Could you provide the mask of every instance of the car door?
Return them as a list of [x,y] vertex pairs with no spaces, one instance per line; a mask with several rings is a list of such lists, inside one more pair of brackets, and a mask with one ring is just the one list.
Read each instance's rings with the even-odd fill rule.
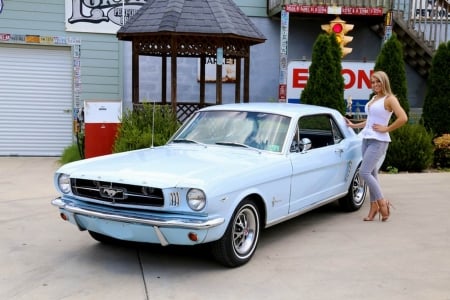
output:
[[293,171],[291,186],[291,192],[290,213],[307,208],[342,193],[346,191],[345,184],[349,166],[349,162],[345,160],[345,141],[334,120],[330,115],[325,114],[305,116],[299,119],[298,124],[298,130],[294,139],[300,141],[304,138],[311,140],[311,149],[304,151],[301,150],[297,151],[293,149],[290,154]]

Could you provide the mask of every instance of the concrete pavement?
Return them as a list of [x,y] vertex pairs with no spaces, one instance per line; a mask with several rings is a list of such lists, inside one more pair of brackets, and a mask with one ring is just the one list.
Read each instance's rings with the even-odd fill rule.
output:
[[360,211],[348,214],[340,212],[336,205],[331,205],[263,231],[256,254],[248,264],[236,269],[227,269],[217,264],[202,248],[131,245],[100,245],[85,232],[80,232],[72,225],[60,219],[56,208],[50,205],[50,200],[57,195],[53,187],[52,176],[58,165],[56,158],[0,157],[0,299],[156,299],[322,299],[417,299],[450,300],[450,173],[382,174],[380,178],[386,196],[396,206],[388,222],[361,222],[368,210],[368,200]]

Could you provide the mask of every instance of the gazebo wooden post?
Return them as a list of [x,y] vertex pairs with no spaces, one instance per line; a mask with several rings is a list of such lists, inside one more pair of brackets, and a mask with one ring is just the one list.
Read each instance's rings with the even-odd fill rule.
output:
[[138,49],[135,48],[137,47],[132,47],[132,103],[135,104],[139,104],[139,54]]
[[222,65],[216,64],[216,104],[222,104]]
[[241,60],[240,56],[235,58],[236,62],[236,73],[235,92],[235,103],[240,103],[241,99]]
[[162,79],[161,86],[161,100],[163,105],[167,104],[167,56],[165,55],[163,55],[161,59],[162,61],[162,76],[161,81]]
[[173,51],[172,49],[171,56],[171,98],[172,110],[176,115],[177,111],[177,50],[176,52],[177,47],[177,43],[176,39],[173,35],[171,41]]
[[205,105],[205,92],[206,86],[205,81],[205,77],[206,67],[205,69],[206,61],[206,56],[203,54],[201,54],[200,61],[200,107],[204,107]]
[[247,55],[244,59],[244,98],[243,96],[244,103],[248,103],[249,101],[249,90],[250,72],[250,59],[249,52],[248,50]]

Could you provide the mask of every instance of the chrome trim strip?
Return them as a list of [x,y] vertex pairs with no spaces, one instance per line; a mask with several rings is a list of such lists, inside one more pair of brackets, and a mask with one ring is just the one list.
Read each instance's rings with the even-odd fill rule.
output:
[[335,201],[348,194],[345,192],[327,199],[323,201],[315,203],[302,209],[303,210],[296,211],[278,219],[273,220],[267,223],[265,227],[266,228],[276,225],[285,221],[306,213],[324,205]]
[[148,219],[129,217],[112,214],[97,212],[88,210],[74,206],[69,203],[64,202],[61,198],[57,198],[51,201],[52,205],[68,211],[72,213],[77,214],[109,220],[131,223],[143,224],[148,225],[160,227],[177,227],[181,228],[190,229],[202,230],[207,229],[218,226],[225,222],[225,218],[217,218],[205,221],[189,220],[180,219],[172,220],[164,220]]

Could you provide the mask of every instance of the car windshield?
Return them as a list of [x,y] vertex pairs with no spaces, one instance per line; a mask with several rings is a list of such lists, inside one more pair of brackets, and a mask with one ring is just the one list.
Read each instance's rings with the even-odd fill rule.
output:
[[197,113],[169,142],[176,143],[186,143],[211,144],[235,147],[244,147],[253,148],[275,152],[281,152],[287,133],[290,121],[290,117],[269,113],[238,111],[205,111]]

